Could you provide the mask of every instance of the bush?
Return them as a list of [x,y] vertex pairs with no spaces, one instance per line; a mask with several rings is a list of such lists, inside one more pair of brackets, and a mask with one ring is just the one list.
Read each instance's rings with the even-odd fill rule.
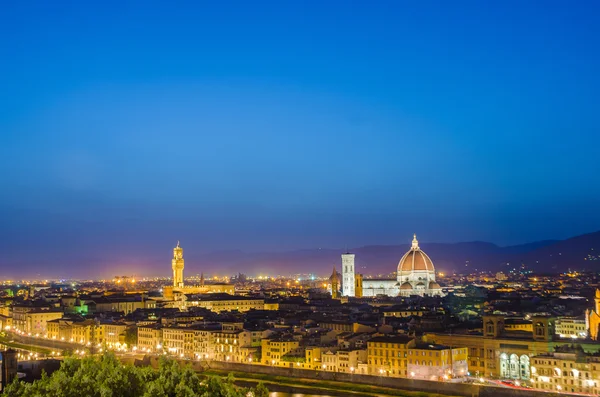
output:
[[137,367],[130,365],[124,365],[111,353],[107,353],[100,357],[90,357],[81,359],[65,358],[60,368],[50,376],[43,374],[42,378],[30,384],[16,380],[6,387],[4,395],[8,397],[45,397],[49,396],[62,397],[244,397],[251,395],[258,397],[268,397],[268,391],[261,383],[254,389],[242,388],[234,385],[233,375],[224,378],[213,376],[202,381],[189,366],[182,366],[175,361],[162,357],[159,364],[159,369],[155,370],[150,367]]

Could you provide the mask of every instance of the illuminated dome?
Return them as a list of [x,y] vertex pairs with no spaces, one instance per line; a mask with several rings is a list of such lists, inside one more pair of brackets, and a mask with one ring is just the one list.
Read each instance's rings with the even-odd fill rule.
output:
[[441,287],[437,282],[433,281],[432,280],[429,284],[429,289],[441,289]]
[[408,282],[406,282],[402,284],[400,288],[402,290],[407,290],[412,289],[412,285]]
[[416,236],[415,234],[414,236],[411,249],[403,256],[398,265],[398,273],[405,272],[412,272],[416,271],[421,272],[430,272],[435,273],[434,266],[430,258],[424,252],[420,250]]

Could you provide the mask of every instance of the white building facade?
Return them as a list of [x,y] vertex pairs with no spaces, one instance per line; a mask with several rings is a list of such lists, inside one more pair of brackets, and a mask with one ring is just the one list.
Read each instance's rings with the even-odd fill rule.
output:
[[355,297],[355,254],[346,253],[341,255],[342,263],[342,295],[344,296]]
[[[440,285],[436,282],[434,265],[428,255],[420,249],[416,235],[414,235],[410,250],[400,259],[397,269],[397,279],[363,279],[362,284],[362,296],[367,297],[373,297],[378,295],[395,296],[409,296],[413,295],[426,296],[443,296]],[[354,273],[352,276],[352,291],[354,294]],[[346,276],[344,272],[344,290],[346,287]],[[354,255],[352,255],[352,269],[354,269]]]

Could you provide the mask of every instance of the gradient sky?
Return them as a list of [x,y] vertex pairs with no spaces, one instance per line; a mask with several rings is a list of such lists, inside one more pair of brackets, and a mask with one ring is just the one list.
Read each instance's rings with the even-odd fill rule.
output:
[[161,259],[168,265],[173,245],[180,238],[187,254],[234,249],[253,251],[408,243],[414,231],[425,241],[446,242],[484,240],[503,245],[566,237],[600,229],[600,167],[600,4],[596,1],[438,1],[339,1],[178,2],[43,2],[4,2],[0,7],[0,271],[7,276],[39,274],[45,277],[101,273],[98,269],[131,264],[137,273],[145,273],[144,261]]

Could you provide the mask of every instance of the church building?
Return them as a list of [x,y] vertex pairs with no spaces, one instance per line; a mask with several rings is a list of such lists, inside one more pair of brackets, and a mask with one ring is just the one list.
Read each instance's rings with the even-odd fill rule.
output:
[[[343,295],[348,296],[353,296],[356,288],[355,280],[362,280],[362,285],[358,286],[362,291],[362,297],[373,297],[378,295],[397,296],[410,296],[414,295],[423,296],[443,296],[440,285],[436,282],[434,265],[428,255],[420,249],[416,235],[414,235],[411,248],[399,261],[397,269],[397,275],[396,279],[367,279],[360,276],[356,277],[354,270],[354,254],[342,254]],[[346,288],[347,282],[352,284],[351,288]]]
[[594,309],[590,311],[589,308],[586,312],[586,327],[589,332],[589,337],[593,340],[599,340],[600,316],[600,289],[596,289],[594,301]]

